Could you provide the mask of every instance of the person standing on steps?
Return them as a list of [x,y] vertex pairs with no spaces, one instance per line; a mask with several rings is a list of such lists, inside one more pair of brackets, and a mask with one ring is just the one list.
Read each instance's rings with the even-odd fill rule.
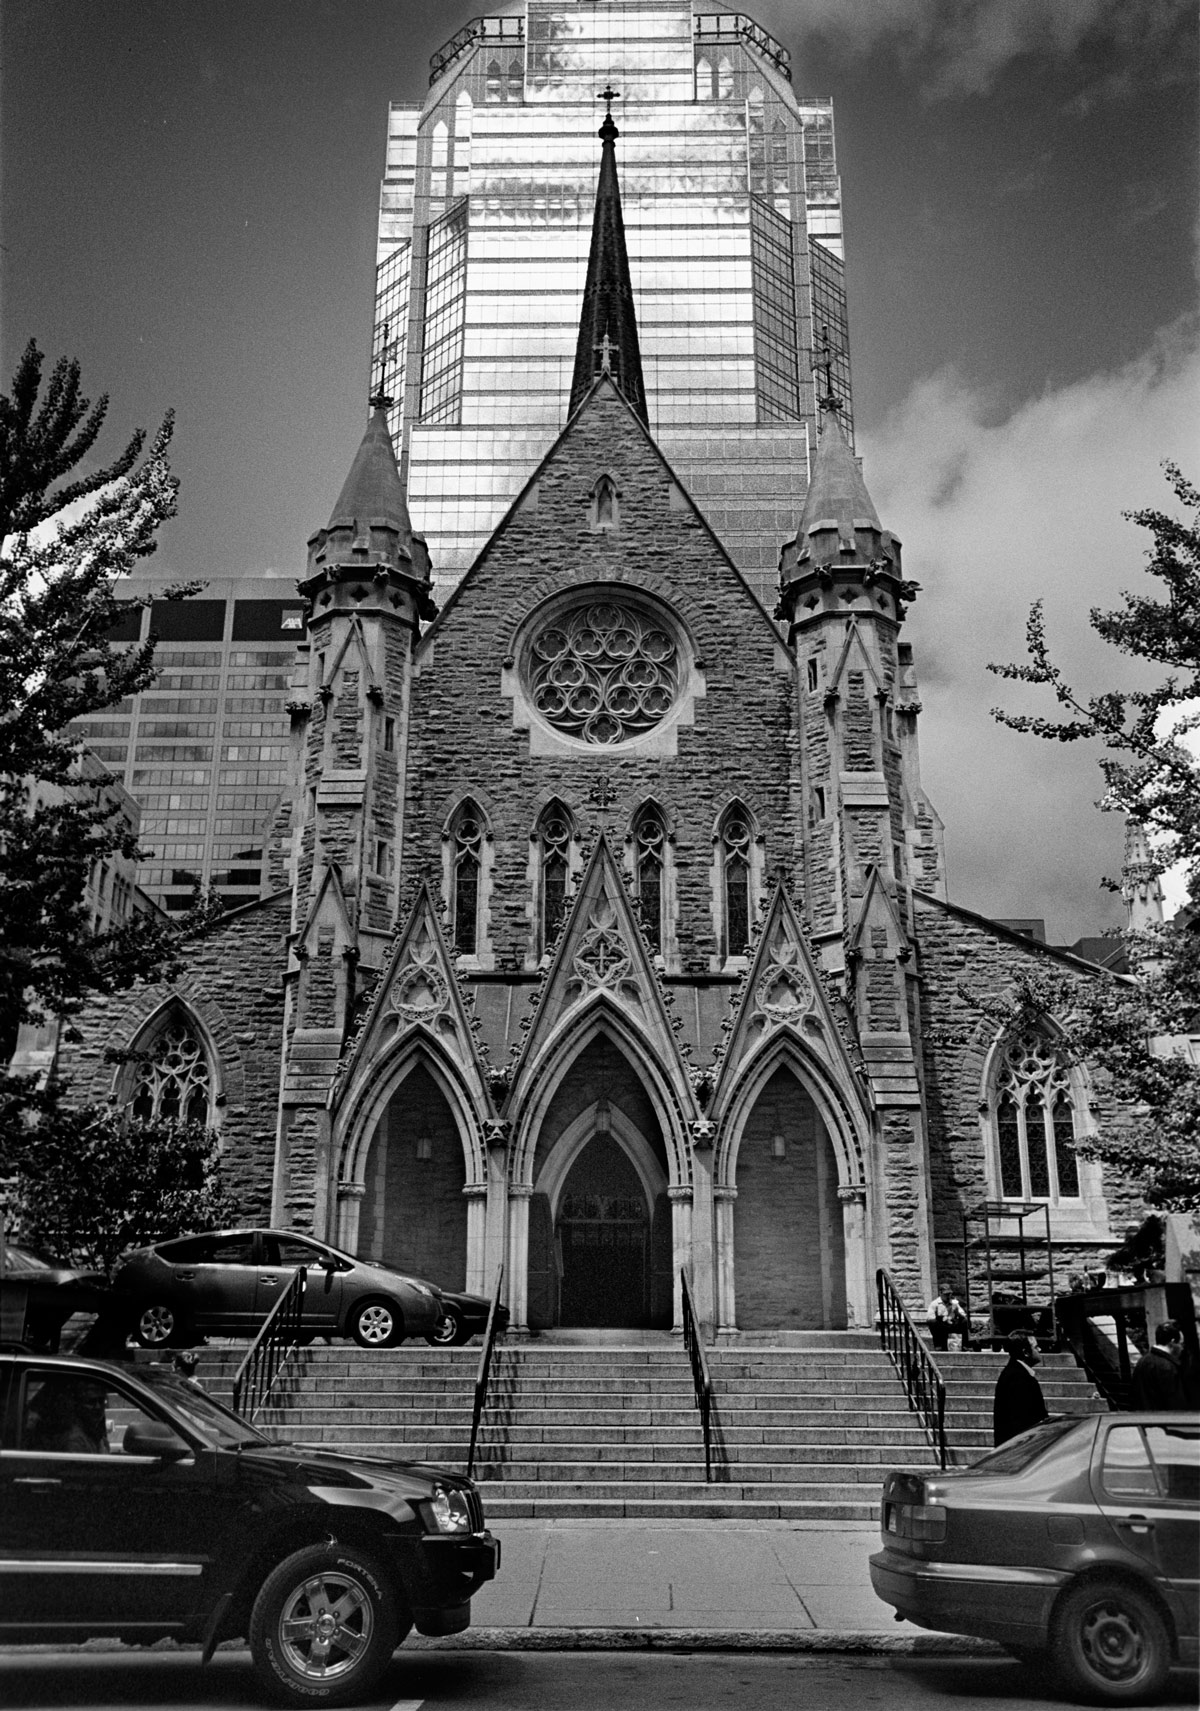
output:
[[1034,1370],[1040,1359],[1036,1342],[1024,1333],[1014,1332],[1007,1338],[1008,1360],[997,1379],[993,1411],[994,1443],[997,1447],[1049,1417],[1039,1382]]
[[1172,1319],[1159,1324],[1155,1332],[1155,1346],[1140,1358],[1133,1372],[1130,1389],[1129,1408],[1139,1411],[1185,1409],[1187,1405],[1182,1367],[1184,1351],[1184,1338],[1182,1330]]

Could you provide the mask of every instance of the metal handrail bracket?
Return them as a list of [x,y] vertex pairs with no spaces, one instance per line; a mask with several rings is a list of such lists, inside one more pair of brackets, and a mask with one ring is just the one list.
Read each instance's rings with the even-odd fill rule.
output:
[[695,1398],[700,1417],[704,1446],[706,1483],[713,1482],[712,1455],[712,1387],[699,1322],[696,1315],[687,1270],[681,1271],[682,1326],[684,1346],[688,1354],[692,1373]]
[[252,1420],[266,1403],[273,1387],[298,1344],[308,1270],[300,1265],[268,1315],[234,1377],[232,1406],[235,1411]]
[[918,1414],[944,1469],[950,1459],[945,1430],[946,1387],[939,1368],[920,1337],[917,1329],[887,1271],[880,1267],[876,1274],[881,1342],[885,1352],[889,1355],[904,1385],[910,1407]]
[[468,1478],[472,1477],[479,1430],[489,1385],[492,1357],[498,1333],[498,1315],[504,1275],[504,1265],[498,1267],[495,1287],[490,1307],[486,1330],[475,1380],[472,1420],[466,1471]]

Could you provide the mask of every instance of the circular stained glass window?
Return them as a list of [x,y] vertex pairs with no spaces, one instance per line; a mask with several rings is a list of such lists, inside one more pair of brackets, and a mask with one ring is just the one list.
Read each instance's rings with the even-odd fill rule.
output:
[[663,621],[637,608],[614,601],[586,603],[557,614],[534,635],[526,657],[529,691],[535,708],[553,728],[590,743],[610,745],[636,737],[658,725],[675,703],[681,684],[681,660],[676,640]]

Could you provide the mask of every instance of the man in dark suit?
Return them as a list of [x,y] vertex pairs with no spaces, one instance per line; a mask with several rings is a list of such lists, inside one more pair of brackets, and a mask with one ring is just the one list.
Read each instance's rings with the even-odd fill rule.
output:
[[994,1442],[997,1447],[1047,1418],[1048,1414],[1039,1382],[1033,1370],[1040,1361],[1036,1343],[1024,1333],[1014,1332],[1007,1338],[1008,1360],[997,1380],[993,1407]]
[[1184,1351],[1184,1336],[1179,1326],[1171,1319],[1158,1324],[1155,1335],[1155,1346],[1140,1359],[1133,1373],[1130,1389],[1129,1408],[1136,1410],[1164,1410],[1183,1409],[1187,1407],[1182,1366]]

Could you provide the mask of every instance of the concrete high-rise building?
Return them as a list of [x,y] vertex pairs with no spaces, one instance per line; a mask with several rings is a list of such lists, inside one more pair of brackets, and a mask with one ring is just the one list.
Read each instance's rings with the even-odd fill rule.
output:
[[708,12],[700,0],[528,0],[519,14],[475,19],[434,56],[425,104],[392,106],[381,204],[372,384],[393,400],[389,421],[406,476],[414,521],[428,540],[439,597],[458,581],[566,421],[593,209],[598,95],[611,88],[623,138],[622,195],[650,431],[763,602],[773,601],[778,548],[806,484],[816,440],[812,368],[827,341],[844,424],[853,444],[840,198],[830,100],[796,95],[787,50],[744,14]]

